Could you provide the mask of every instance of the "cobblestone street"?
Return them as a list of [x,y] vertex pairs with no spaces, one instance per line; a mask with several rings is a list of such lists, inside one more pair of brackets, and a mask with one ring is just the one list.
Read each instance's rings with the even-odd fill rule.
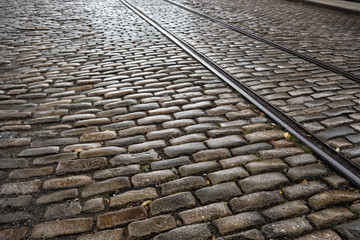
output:
[[[111,0],[3,0],[0,4],[0,194],[0,240],[35,239],[117,240],[122,239],[204,239],[219,240],[242,239],[360,239],[360,190],[326,164],[307,147],[287,135],[285,130],[206,68],[119,1]],[[360,84],[257,41],[248,38],[161,0],[129,0],[135,5],[238,78],[253,90],[359,165],[360,161]],[[319,49],[316,41],[306,39],[300,43],[310,54],[312,48],[325,53],[320,57],[356,74],[360,72],[359,47],[359,17],[316,7],[301,7],[297,16],[316,16],[324,11],[340,15],[328,24],[348,23],[343,31],[349,31],[347,38],[342,31],[329,40],[334,47]],[[257,29],[265,20],[241,13],[227,1],[184,1],[179,2],[212,14],[230,11],[230,19],[242,16]],[[299,6],[292,2],[270,0],[285,6]],[[337,44],[333,39],[343,40],[344,44]],[[246,3],[246,11],[255,11]],[[284,31],[281,24],[275,31]]]

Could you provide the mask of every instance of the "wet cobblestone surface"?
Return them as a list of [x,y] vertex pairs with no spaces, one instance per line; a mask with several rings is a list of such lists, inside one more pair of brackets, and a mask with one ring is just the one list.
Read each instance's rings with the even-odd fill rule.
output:
[[[221,26],[211,21],[193,14],[174,5],[159,0],[155,1],[141,1],[132,0],[135,6],[152,13],[153,17],[171,31],[230,73],[265,99],[299,123],[308,130],[335,149],[339,148],[342,153],[359,165],[360,147],[357,140],[359,133],[358,125],[360,84],[329,71],[275,48]],[[350,21],[358,21],[355,15]],[[205,13],[210,5],[206,4]],[[223,13],[229,13],[225,8]],[[311,11],[318,11],[317,7]]]
[[[173,43],[137,16],[118,1],[108,0],[67,1],[21,0],[1,2],[1,51],[3,55],[0,65],[0,239],[235,239],[357,239],[360,233],[350,230],[359,226],[360,194],[350,183],[305,149],[285,137],[284,132],[252,105]],[[271,58],[274,54],[280,61],[284,70],[292,69],[290,64],[311,69],[304,77],[328,84],[300,87],[310,83],[297,79],[290,80],[278,71],[277,78],[266,76],[262,63],[244,63],[235,69],[230,60],[228,67],[239,74],[245,74],[244,81],[268,96],[274,93],[280,83],[292,82],[277,93],[286,97],[272,99],[298,111],[308,102],[314,104],[314,94],[324,94],[319,98],[320,106],[330,109],[346,108],[332,119],[323,114],[309,121],[330,141],[336,140],[348,147],[348,135],[355,141],[359,132],[358,92],[353,83],[339,83],[339,76],[314,70],[312,66],[273,49],[267,61],[270,73],[278,63]],[[163,2],[151,1],[133,2],[151,6],[154,16],[165,14],[158,7],[168,10],[167,21],[176,25],[173,16],[183,20],[183,35],[194,17],[171,14],[174,9]],[[261,44],[253,45],[249,39],[239,39],[253,56],[262,56],[257,48],[267,50]],[[224,52],[211,54],[226,61],[222,54],[230,50],[224,37]],[[350,143],[354,159],[358,156],[356,146]],[[353,103],[351,108],[345,107],[343,101]],[[325,89],[336,84],[339,89]],[[325,132],[331,128],[339,129],[334,132]],[[212,27],[208,27],[208,34],[212,34]]]
[[360,30],[359,28],[360,18],[358,14],[353,14],[311,5],[301,3],[301,1],[282,1],[274,0],[266,1],[262,0],[250,1],[241,0],[237,1],[224,1],[214,0],[210,1],[198,0],[177,0],[175,1],[197,9],[201,9],[201,11],[214,17],[224,20],[229,23],[262,36],[276,42],[299,51],[315,58],[351,72],[359,76],[360,74],[360,62],[358,56],[360,53],[360,44],[358,40],[360,36]]

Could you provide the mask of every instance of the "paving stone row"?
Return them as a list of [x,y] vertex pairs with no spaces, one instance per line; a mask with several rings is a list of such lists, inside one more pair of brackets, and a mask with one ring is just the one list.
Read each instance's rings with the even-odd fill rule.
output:
[[55,0],[50,2],[28,0],[24,1],[6,1],[0,5],[6,31],[0,43],[5,46],[6,63],[0,65],[1,106],[0,125],[1,154],[0,161],[0,239],[222,239],[245,238],[259,239],[290,238],[311,239],[318,236],[334,239],[353,237],[350,229],[359,224],[360,194],[347,180],[340,176],[304,148],[291,140],[267,117],[219,79],[120,3],[112,0],[69,1]]
[[[143,10],[150,11],[158,22],[194,47],[209,58],[222,67],[266,100],[278,108],[329,145],[343,154],[359,165],[360,148],[359,141],[359,119],[360,87],[359,83],[349,80],[340,75],[336,74],[265,44],[225,28],[206,19],[200,17],[162,0],[152,1],[142,1],[132,0],[131,3]],[[199,9],[204,12],[215,12],[215,10],[210,11],[208,6],[220,6],[215,2]],[[302,9],[303,15],[309,12]],[[226,14],[227,9],[223,9]],[[236,114],[241,115],[246,112]]]

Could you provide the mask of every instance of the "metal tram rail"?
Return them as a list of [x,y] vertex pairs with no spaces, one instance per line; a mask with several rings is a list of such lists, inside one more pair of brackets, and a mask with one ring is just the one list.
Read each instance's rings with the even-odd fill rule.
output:
[[[125,0],[120,0],[122,3],[171,40],[221,79],[230,85],[234,89],[245,97],[249,101],[255,105],[273,120],[285,128],[289,132],[305,144],[325,162],[358,187],[360,187],[360,167],[339,153],[334,150],[325,143],[316,137],[293,120],[276,107],[269,103],[253,91],[243,84],[236,78],[227,72],[208,58],[199,52],[186,42],[182,40],[142,12],[142,11],[129,3]],[[360,81],[360,79],[355,76],[358,81]]]

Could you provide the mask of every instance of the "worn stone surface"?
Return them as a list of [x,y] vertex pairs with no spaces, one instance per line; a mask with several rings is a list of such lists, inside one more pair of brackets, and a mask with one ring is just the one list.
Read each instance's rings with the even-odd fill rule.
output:
[[168,182],[161,185],[161,190],[163,195],[167,195],[183,191],[199,189],[200,188],[207,186],[207,184],[204,178],[200,176],[188,176],[190,177],[186,177]]
[[155,171],[148,173],[141,173],[134,175],[131,179],[132,184],[136,187],[142,187],[151,185],[158,184],[175,179],[176,177],[174,173],[170,170],[158,170],[160,171]]
[[129,191],[115,196],[110,199],[110,207],[113,207],[122,206],[129,203],[142,201],[147,200],[155,199],[159,197],[155,188],[143,188],[145,189],[135,190]]
[[325,184],[315,181],[307,181],[302,183],[291,186],[288,186],[282,189],[283,192],[286,197],[290,200],[292,200],[297,199],[303,197],[309,197],[316,194],[320,192],[322,192],[328,189]]
[[114,178],[99,182],[97,182],[90,184],[86,186],[82,189],[82,197],[84,198],[108,192],[113,192],[122,190],[130,188],[130,182],[128,178],[126,177],[116,177],[118,178]]
[[303,234],[312,230],[313,229],[311,225],[306,219],[300,217],[298,218],[294,218],[268,224],[262,227],[262,232],[269,238],[278,238],[291,237],[291,238],[299,236]]
[[31,181],[24,182],[10,183],[5,183],[1,185],[0,189],[0,193],[3,194],[7,195],[14,194],[27,194],[32,193],[38,191],[40,186],[41,186],[41,181],[39,180],[33,180]]
[[333,208],[331,209],[326,209],[316,212],[312,213],[307,216],[307,218],[312,224],[318,228],[329,227],[348,220],[355,217],[355,215],[345,208]]
[[36,225],[35,226],[33,230],[31,235],[34,239],[45,238],[50,238],[63,235],[67,235],[72,234],[86,232],[91,230],[93,226],[94,222],[93,218],[78,218],[74,219],[70,219],[66,220],[56,221],[47,222]]
[[196,225],[192,225],[180,227],[172,230],[168,232],[164,233],[158,235],[153,238],[155,240],[162,240],[181,239],[185,239],[187,238],[192,239],[205,240],[211,237],[213,235],[212,234],[207,224],[194,224]]
[[66,199],[73,199],[77,197],[78,197],[78,190],[73,188],[74,189],[63,190],[55,192],[49,194],[43,195],[36,200],[35,203],[38,204],[45,204],[55,202],[59,202]]
[[294,201],[275,206],[262,212],[263,215],[268,218],[273,220],[277,220],[282,218],[293,217],[299,216],[305,214],[310,211],[308,207],[305,205],[303,201],[297,200],[299,201]]
[[213,223],[219,231],[222,234],[226,234],[233,231],[245,229],[251,227],[253,227],[264,224],[265,221],[263,217],[257,212],[244,212],[246,213],[241,213],[236,215],[225,217],[221,219],[214,220]]
[[61,175],[69,173],[76,173],[99,169],[104,167],[107,166],[107,162],[106,158],[102,157],[98,157],[96,158],[81,159],[75,160],[60,161],[56,169],[56,174]]
[[332,239],[337,240],[341,240],[341,237],[335,232],[331,230],[321,230],[323,231],[318,231],[304,236],[296,239],[299,240],[314,240],[316,239],[321,240]]
[[143,219],[147,217],[147,213],[145,208],[141,206],[130,208],[129,208],[114,212],[108,212],[97,216],[97,229],[101,230],[104,229],[111,228],[117,226],[125,225],[126,224],[134,221]]
[[[307,236],[321,238],[348,238],[346,234],[356,235],[357,220],[351,215],[360,213],[356,187],[311,152],[293,137],[284,134],[283,127],[271,120],[264,109],[252,104],[204,66],[118,1],[77,0],[69,1],[56,0],[41,2],[35,0],[19,1],[3,0],[0,5],[1,24],[0,97],[0,238],[21,239],[224,239],[291,239]],[[359,165],[360,88],[358,83],[271,46],[202,19],[168,2],[159,0],[130,0],[132,4],[238,79],[243,84],[268,101],[342,154]],[[175,0],[179,3],[221,19],[225,16],[231,24],[359,75],[358,49],[359,27],[357,15],[312,7],[292,1],[241,1],[241,5],[228,0]],[[345,223],[354,223],[354,227],[335,229]]]
[[285,200],[282,196],[279,191],[265,191],[261,192],[255,193],[245,195],[241,197],[237,197],[230,200],[229,204],[233,212],[237,213],[247,211],[254,210],[258,208],[270,207],[271,206],[285,202]]
[[195,199],[190,192],[181,192],[183,193],[178,193],[154,200],[150,205],[150,214],[152,215],[156,215],[160,213],[163,213],[170,212],[183,208],[188,208],[192,207],[196,205]]
[[78,240],[95,240],[99,239],[116,240],[121,240],[125,239],[123,235],[124,230],[122,228],[118,228],[118,229],[111,230],[107,230],[99,231],[93,234],[81,235],[81,236],[76,239]]
[[335,227],[335,228],[341,235],[341,236],[345,237],[349,239],[356,239],[360,237],[359,227],[360,223],[360,221],[359,219],[347,223],[341,224]]
[[159,233],[168,230],[172,229],[176,227],[176,222],[174,218],[170,215],[160,215],[162,216],[158,216],[144,220],[133,222],[128,225],[127,230],[128,235],[129,239],[137,239],[147,237],[153,234]]
[[316,210],[324,208],[328,206],[333,205],[342,204],[354,201],[360,199],[360,193],[356,192],[349,191],[333,190],[332,191],[328,191],[315,195],[310,198],[309,198],[308,202],[311,207]]
[[239,184],[242,190],[248,193],[265,190],[271,190],[288,183],[290,181],[281,173],[265,173],[259,175],[251,176],[239,181]]
[[179,215],[182,220],[185,224],[191,224],[203,222],[207,222],[212,220],[230,215],[231,215],[231,212],[227,205],[223,202],[219,203],[215,203],[201,207],[200,207],[193,209],[184,211],[179,213]]
[[0,238],[4,240],[21,240],[26,238],[26,235],[29,230],[30,229],[26,227],[22,227],[17,229],[11,228],[13,229],[7,229],[0,231]]

